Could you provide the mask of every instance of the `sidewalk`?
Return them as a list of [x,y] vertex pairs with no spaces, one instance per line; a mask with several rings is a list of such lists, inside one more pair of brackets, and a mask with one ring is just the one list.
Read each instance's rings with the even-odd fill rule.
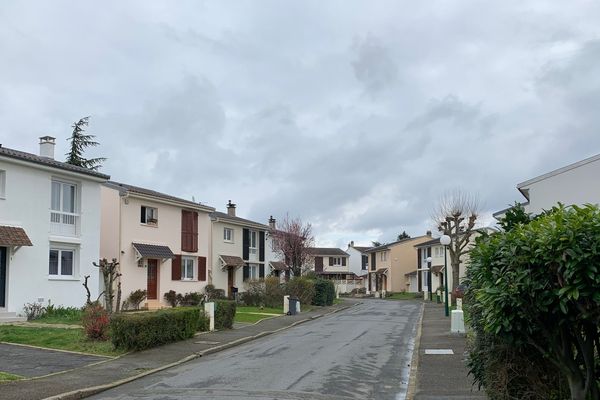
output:
[[[465,362],[465,353],[466,340],[465,335],[450,334],[450,318],[444,316],[444,305],[430,302],[425,302],[424,306],[420,340],[417,357],[416,372],[416,386],[407,399],[423,400],[438,399],[485,399],[486,397],[483,391],[478,391],[476,387],[472,387],[472,380],[467,375],[468,371]],[[455,353],[451,355],[443,354],[425,354],[425,349],[450,349]]]
[[3,384],[1,388],[2,399],[29,399],[33,400],[46,398],[61,399],[79,399],[104,390],[203,356],[262,337],[352,306],[357,301],[345,300],[343,303],[306,312],[293,316],[286,316],[268,319],[255,324],[236,329],[202,333],[190,339],[139,352],[129,353],[118,358],[49,376]]

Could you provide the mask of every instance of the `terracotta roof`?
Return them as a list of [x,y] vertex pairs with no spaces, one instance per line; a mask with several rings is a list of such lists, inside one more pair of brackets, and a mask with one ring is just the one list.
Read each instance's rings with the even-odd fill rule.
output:
[[289,270],[289,266],[286,265],[285,262],[279,261],[272,261],[268,263],[272,266],[273,270],[275,270],[284,271]]
[[349,254],[339,248],[321,248],[311,247],[306,249],[308,254],[309,254],[317,256],[349,256]]
[[242,258],[237,256],[222,255],[218,256],[220,257],[225,267],[226,266],[240,267],[244,265],[244,262]]
[[108,180],[110,176],[85,168],[69,164],[46,157],[42,157],[37,155],[16,150],[4,147],[0,147],[0,156],[2,156],[10,158],[50,167],[83,174]]
[[107,181],[104,185],[111,188],[121,191],[125,191],[137,194],[145,195],[186,204],[192,207],[199,208],[204,208],[208,211],[214,211],[214,207],[211,207],[206,205],[170,195],[152,190],[122,183],[117,182],[113,181]]
[[148,244],[132,243],[134,247],[143,258],[161,258],[159,259],[175,258],[174,254],[168,246],[160,245],[152,245]]
[[213,219],[219,219],[228,220],[240,224],[246,224],[256,226],[265,230],[270,230],[270,227],[261,223],[242,218],[235,216],[231,216],[226,213],[216,211],[210,214]]
[[32,244],[24,229],[19,227],[0,226],[0,246],[32,246]]

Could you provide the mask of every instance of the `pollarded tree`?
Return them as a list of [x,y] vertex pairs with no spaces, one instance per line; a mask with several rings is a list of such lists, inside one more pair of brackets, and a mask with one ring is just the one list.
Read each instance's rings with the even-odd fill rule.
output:
[[472,237],[475,232],[475,226],[478,215],[478,200],[476,196],[467,193],[460,190],[446,193],[440,200],[437,209],[434,210],[432,217],[437,226],[438,230],[442,235],[446,235],[451,238],[451,242],[449,246],[450,264],[452,268],[452,291],[454,291],[459,284],[459,269],[461,257],[468,253]]
[[85,134],[85,128],[89,125],[89,116],[80,119],[72,125],[73,131],[71,137],[66,140],[70,141],[70,149],[66,156],[67,156],[66,163],[78,166],[92,170],[97,170],[101,167],[101,163],[107,159],[105,158],[99,158],[85,159],[83,156],[85,149],[89,147],[94,147],[100,144],[94,140],[95,136],[93,135]]
[[314,243],[314,239],[310,223],[305,224],[298,218],[291,218],[287,214],[283,221],[277,224],[277,228],[271,231],[272,243],[273,251],[281,256],[288,265],[293,276],[301,276],[304,266],[309,264],[311,257],[308,248],[312,247]]
[[597,206],[572,207],[566,208],[560,205],[527,224],[518,224],[509,231],[494,234],[480,240],[471,252],[469,274],[471,297],[478,312],[484,331],[518,347],[528,346],[536,350],[544,358],[554,364],[567,380],[572,400],[600,399],[600,390],[598,380],[600,373],[600,210]]

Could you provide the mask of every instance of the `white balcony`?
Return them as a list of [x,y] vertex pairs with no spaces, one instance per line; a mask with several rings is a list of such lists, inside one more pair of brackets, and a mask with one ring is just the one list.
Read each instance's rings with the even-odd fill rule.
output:
[[54,211],[50,211],[50,230],[51,234],[61,236],[79,236],[79,214],[64,212]]

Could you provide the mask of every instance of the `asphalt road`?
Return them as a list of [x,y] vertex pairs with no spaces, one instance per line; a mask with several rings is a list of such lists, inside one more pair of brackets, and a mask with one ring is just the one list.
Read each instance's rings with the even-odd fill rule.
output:
[[205,357],[96,395],[94,399],[265,399],[404,399],[406,391],[417,321],[420,313],[420,303],[407,301],[366,300],[361,304],[342,312],[318,319],[244,345]]

